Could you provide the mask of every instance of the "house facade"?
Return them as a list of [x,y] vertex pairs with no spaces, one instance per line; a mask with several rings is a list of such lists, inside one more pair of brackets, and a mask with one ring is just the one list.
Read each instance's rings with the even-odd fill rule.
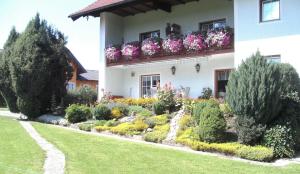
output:
[[[156,89],[166,83],[171,82],[175,89],[183,89],[189,97],[196,98],[201,95],[203,88],[211,88],[215,97],[223,97],[227,94],[225,88],[230,72],[236,68],[244,60],[259,50],[268,61],[290,63],[300,72],[300,62],[298,58],[297,49],[300,44],[300,21],[297,19],[300,15],[298,8],[300,4],[300,0],[203,0],[199,1],[191,0],[147,0],[143,1],[135,0],[99,0],[83,9],[69,16],[74,20],[80,17],[90,16],[100,17],[100,45],[99,90],[110,91],[112,95],[135,98],[155,95]],[[142,52],[135,57],[128,58],[124,50],[124,44],[138,41],[140,50],[144,39],[158,37],[167,40],[172,34],[181,37],[183,44],[187,34],[194,33],[207,33],[203,41],[207,46],[201,50],[191,52],[185,44],[179,53],[160,53],[146,57]],[[230,42],[224,46],[214,47],[209,39],[208,33],[212,31],[223,32],[230,28]],[[111,61],[105,51],[111,45],[123,45],[122,56],[115,60]]]
[[69,90],[75,90],[83,86],[88,86],[92,88],[96,91],[98,91],[98,78],[99,72],[96,70],[86,70],[76,58],[68,48],[65,48],[65,51],[68,58],[68,61],[71,66],[73,70],[72,78],[68,81],[67,88]]

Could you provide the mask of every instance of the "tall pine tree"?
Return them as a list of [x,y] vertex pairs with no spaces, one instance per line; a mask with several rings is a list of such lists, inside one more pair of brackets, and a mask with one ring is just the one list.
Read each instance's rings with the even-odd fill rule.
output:
[[9,67],[12,57],[12,49],[15,43],[19,36],[19,34],[15,29],[15,27],[13,27],[5,44],[4,43],[4,48],[3,52],[0,56],[0,95],[2,95],[6,103],[6,104],[11,112],[18,112],[18,108],[16,102],[17,102],[17,98],[15,93],[13,90],[12,84]]
[[17,104],[20,111],[31,119],[50,111],[51,103],[51,95],[59,96],[57,100],[61,99],[66,93],[66,83],[71,77],[71,69],[67,61],[67,56],[65,50],[66,39],[62,33],[49,26],[45,20],[41,20],[38,13],[35,18],[29,22],[26,28],[14,45],[12,54],[13,60],[10,65],[12,84],[17,96]]

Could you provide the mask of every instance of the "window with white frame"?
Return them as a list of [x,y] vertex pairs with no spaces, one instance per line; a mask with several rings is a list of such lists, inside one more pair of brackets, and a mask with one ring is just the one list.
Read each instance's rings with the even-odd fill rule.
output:
[[200,26],[200,31],[205,31],[224,28],[226,27],[226,19],[219,19],[221,20],[217,20],[205,22],[200,23],[199,28]]
[[264,57],[267,61],[269,63],[281,63],[281,56],[279,55],[272,55],[268,56],[264,56]]
[[158,85],[160,82],[160,75],[144,75],[142,76],[141,77],[141,97],[151,97],[155,95],[157,90]]
[[75,90],[76,88],[75,83],[71,82],[68,82],[67,86],[67,90]]
[[260,21],[263,22],[277,20],[281,19],[280,18],[280,0],[260,0]]

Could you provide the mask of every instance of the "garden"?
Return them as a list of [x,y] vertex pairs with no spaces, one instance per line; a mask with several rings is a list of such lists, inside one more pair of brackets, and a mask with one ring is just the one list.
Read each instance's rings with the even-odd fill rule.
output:
[[256,161],[270,162],[280,158],[293,158],[299,148],[299,126],[300,120],[299,115],[300,111],[299,96],[300,82],[298,74],[291,65],[268,63],[258,52],[243,63],[230,77],[227,89],[227,96],[225,101],[220,101],[204,94],[201,99],[193,99],[185,98],[177,94],[170,83],[165,85],[158,91],[157,98],[141,98],[137,99],[127,98],[112,99],[109,95],[104,95],[100,102],[95,104],[71,104],[66,110],[66,117],[71,127],[86,131],[93,131],[108,134],[113,134],[146,141],[174,145],[183,145],[198,151],[214,152]]

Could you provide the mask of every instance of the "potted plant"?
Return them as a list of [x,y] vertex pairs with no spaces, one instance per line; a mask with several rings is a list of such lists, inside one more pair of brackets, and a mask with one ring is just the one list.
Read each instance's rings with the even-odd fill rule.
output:
[[178,54],[183,51],[183,47],[184,48],[182,39],[178,38],[174,38],[170,37],[170,38],[163,40],[163,42],[162,46],[165,52],[173,54]]
[[105,53],[106,59],[107,59],[109,63],[116,62],[121,58],[121,51],[119,46],[111,45],[110,45],[105,49]]
[[149,38],[145,39],[142,43],[142,45],[141,49],[144,55],[147,56],[153,56],[158,54],[161,50],[161,42],[160,38],[154,37],[156,38]]
[[187,51],[203,51],[206,47],[205,41],[203,35],[199,33],[191,33],[189,34],[184,38],[183,42],[184,46]]
[[140,55],[140,46],[139,42],[135,41],[136,42],[132,42],[124,44],[121,51],[123,56],[128,60],[131,60],[139,57]]
[[230,29],[228,28],[224,29],[221,29],[208,31],[206,40],[205,41],[209,48],[216,48],[218,49],[223,48],[227,48],[231,46],[232,44],[232,33]]

